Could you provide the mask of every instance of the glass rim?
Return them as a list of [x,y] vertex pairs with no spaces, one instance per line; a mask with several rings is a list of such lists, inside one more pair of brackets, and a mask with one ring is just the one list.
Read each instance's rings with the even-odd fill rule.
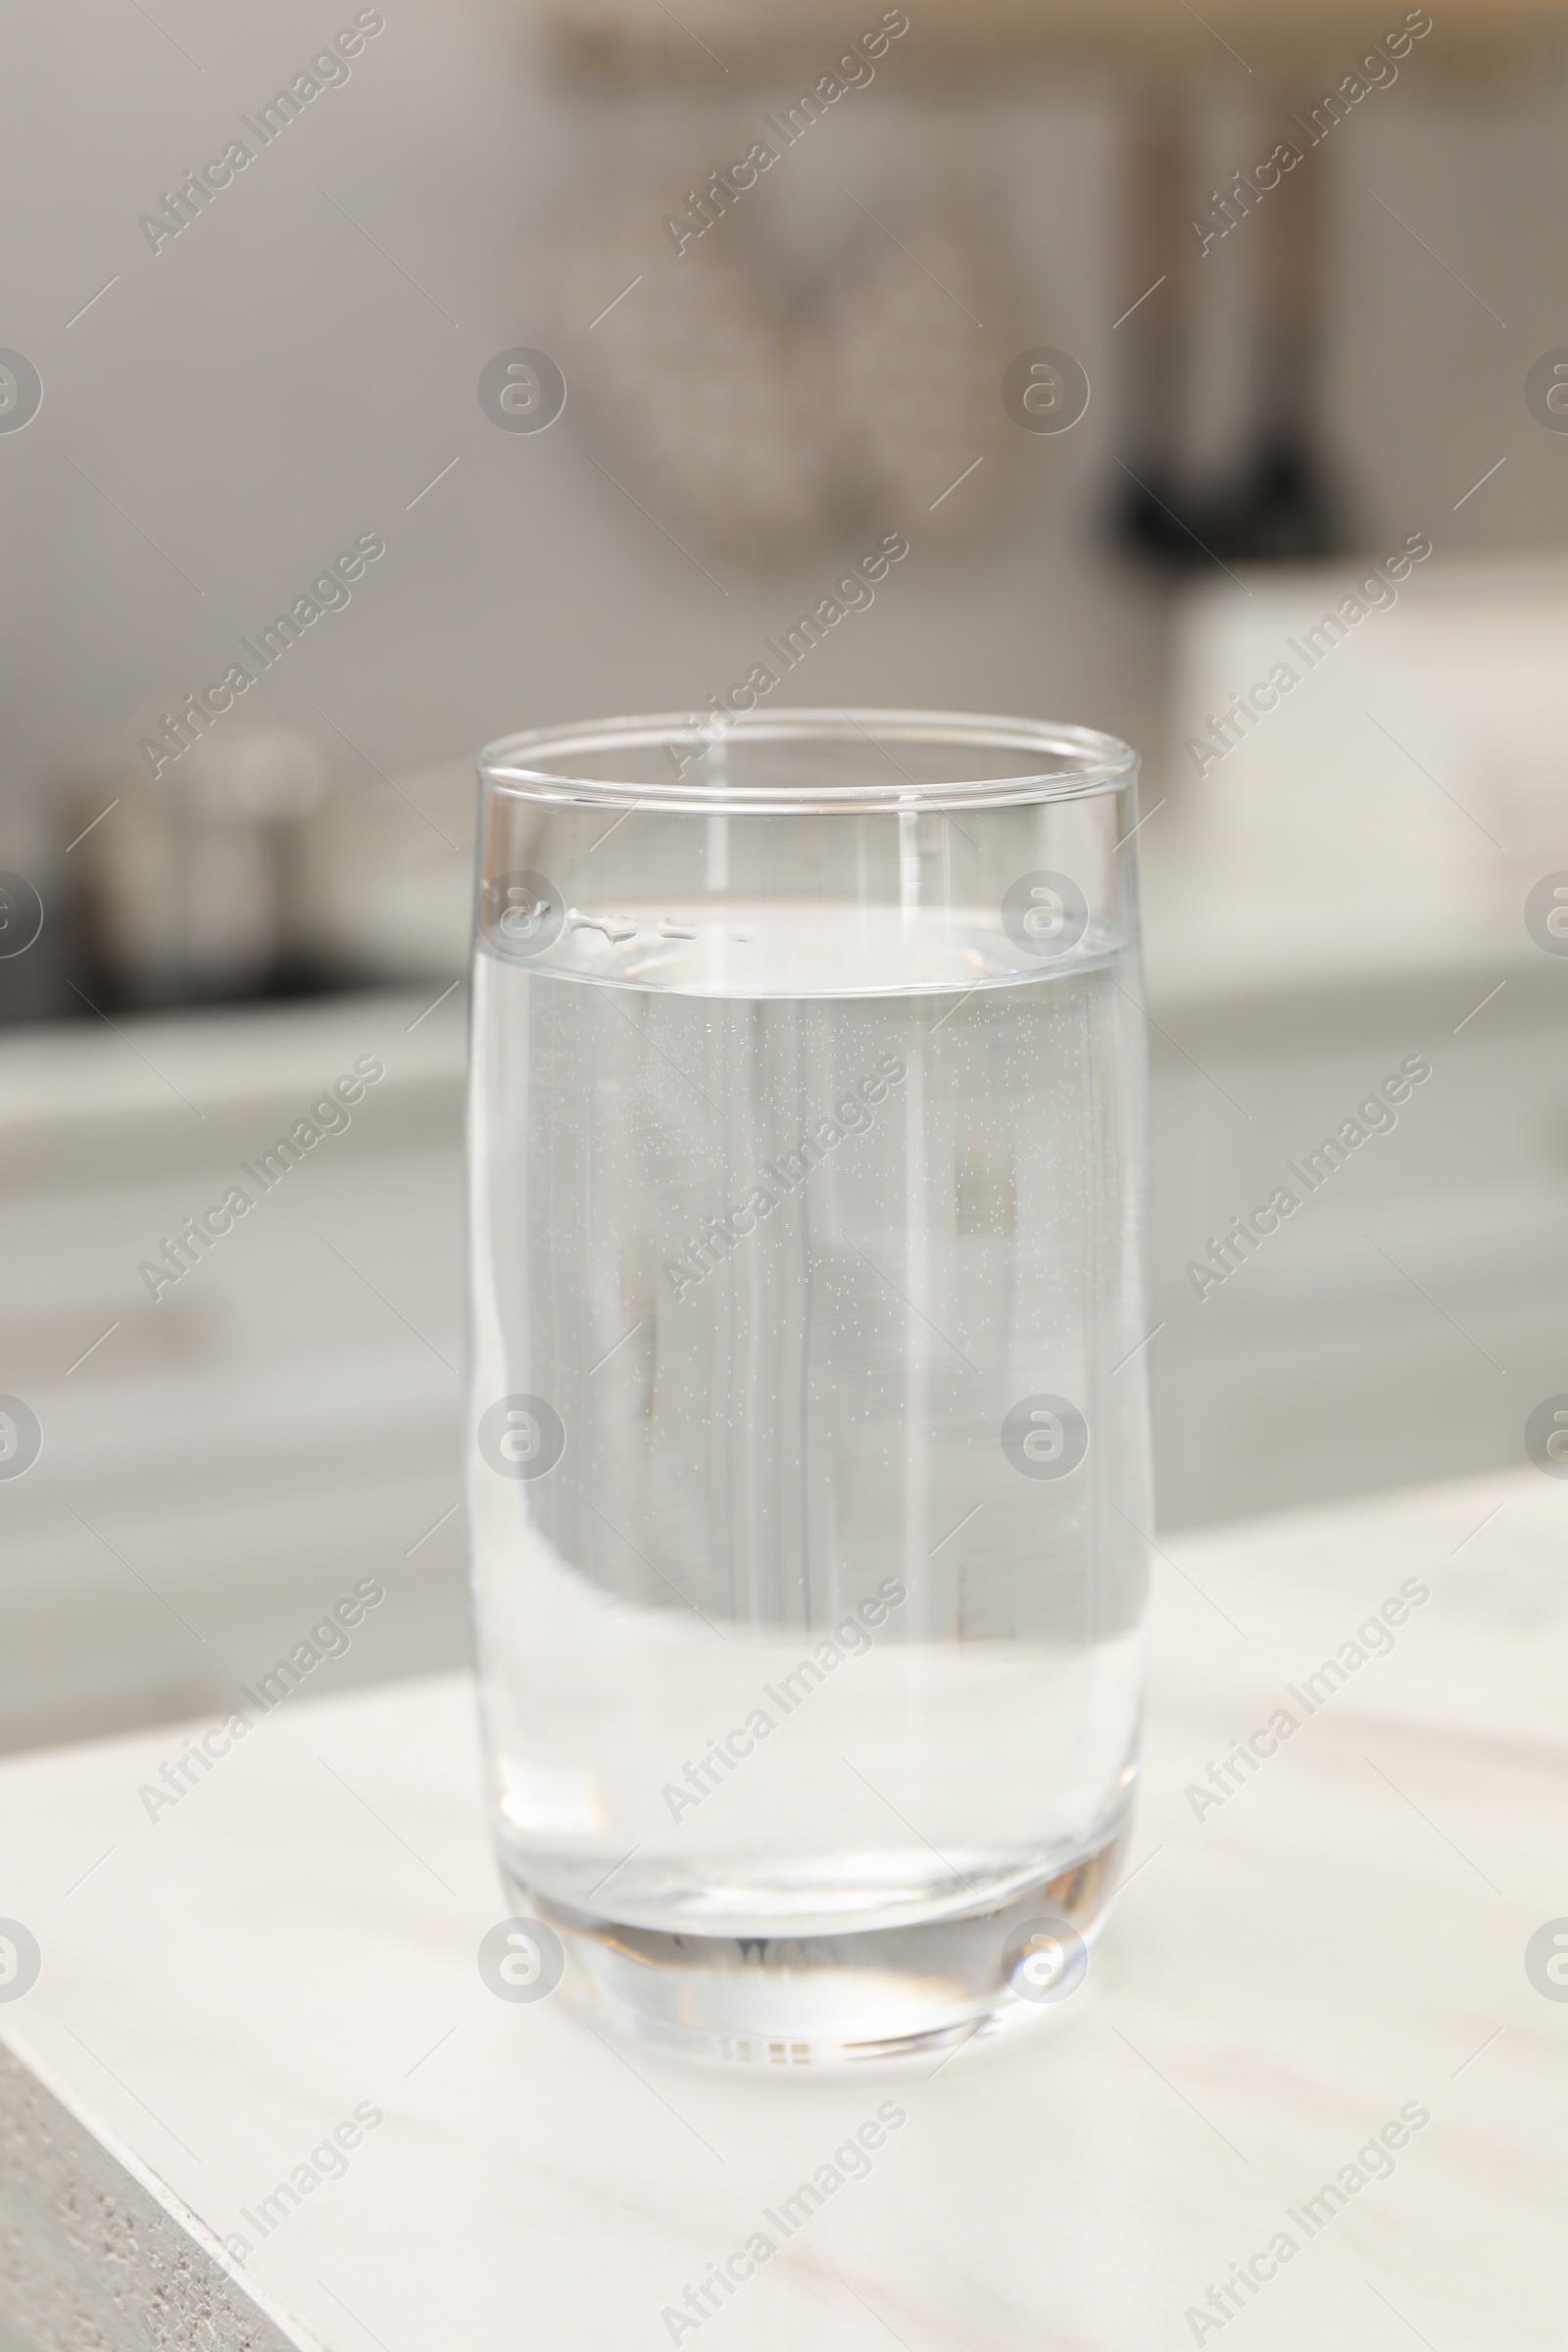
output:
[[[721,714],[691,711],[620,717],[525,730],[497,739],[480,750],[475,764],[483,785],[529,802],[681,813],[825,814],[1018,806],[1068,800],[1126,788],[1138,776],[1139,755],[1119,738],[1087,727],[989,713],[813,707]],[[867,742],[887,755],[890,770],[886,783],[746,784],[732,779],[637,783],[564,773],[573,759],[651,750],[689,751],[698,760],[734,739],[760,746]],[[889,747],[902,742],[1024,754],[1058,762],[1031,773],[919,784],[903,771]]]

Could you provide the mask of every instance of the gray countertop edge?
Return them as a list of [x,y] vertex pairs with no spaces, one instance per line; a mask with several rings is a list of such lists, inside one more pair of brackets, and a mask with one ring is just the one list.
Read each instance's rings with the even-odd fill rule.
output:
[[216,2236],[154,2173],[128,2153],[106,2144],[7,2042],[0,2038],[0,2326],[11,2330],[20,2352],[83,2352],[88,2345],[112,2352],[320,2352],[319,2339],[244,2280]]

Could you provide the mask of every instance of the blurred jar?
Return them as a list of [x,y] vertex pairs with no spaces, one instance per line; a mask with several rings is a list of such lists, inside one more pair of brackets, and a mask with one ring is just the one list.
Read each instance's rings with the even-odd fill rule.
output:
[[477,786],[471,758],[342,790],[322,806],[316,829],[318,905],[323,946],[333,969],[347,982],[393,984],[458,978],[466,969],[469,942]]
[[73,828],[92,824],[74,846],[71,866],[81,945],[96,988],[122,1004],[142,1007],[299,992],[321,983],[321,923],[311,848],[313,823],[328,786],[328,766],[320,748],[302,732],[280,727],[225,730],[194,746],[157,779],[135,769],[105,769],[73,797]]

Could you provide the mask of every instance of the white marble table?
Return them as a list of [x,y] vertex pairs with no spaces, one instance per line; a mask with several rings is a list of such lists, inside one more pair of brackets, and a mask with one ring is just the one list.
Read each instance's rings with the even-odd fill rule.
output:
[[[762,2077],[692,2069],[607,2041],[562,1999],[505,2005],[480,1983],[475,1947],[505,1909],[485,1842],[468,1686],[453,1677],[284,1706],[154,1821],[137,1793],[184,1744],[172,1732],[19,1759],[0,1769],[0,1910],[37,1937],[42,1973],[25,1996],[0,2003],[0,2333],[57,2352],[325,2346],[332,2352],[624,2352],[701,2338],[705,2350],[1050,2347],[1052,2352],[1149,2352],[1195,2342],[1358,2352],[1558,2351],[1564,2339],[1568,2005],[1531,1984],[1526,1942],[1568,1908],[1563,1696],[1568,1657],[1568,1486],[1529,1471],[1173,1543],[1155,1572],[1153,1710],[1130,1879],[1086,1984],[1036,2030],[911,2069]],[[888,2103],[904,2119],[788,2238],[768,2217]],[[1430,1593],[1311,1715],[1296,1691],[1410,1580]],[[1298,1728],[1200,1821],[1189,1788],[1284,1705]],[[760,2230],[776,2250],[698,2323],[683,2298]],[[322,2178],[264,2231],[256,2207],[302,2167]],[[1252,2284],[1210,2299],[1248,2262]]]

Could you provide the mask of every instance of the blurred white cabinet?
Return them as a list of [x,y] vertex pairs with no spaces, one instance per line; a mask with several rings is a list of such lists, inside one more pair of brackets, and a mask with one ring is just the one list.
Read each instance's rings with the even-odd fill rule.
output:
[[[266,1010],[15,1033],[0,1043],[0,1388],[24,1399],[43,1426],[43,1452],[25,1476],[0,1481],[0,1724],[9,1746],[223,1708],[238,1689],[311,1641],[311,1630],[364,1578],[385,1590],[341,1653],[306,1670],[307,1686],[321,1689],[458,1663],[467,1650],[460,1483],[462,1004],[458,997],[420,1020],[426,999],[375,996]],[[242,1173],[366,1055],[386,1075],[267,1193]],[[260,1197],[248,1214],[155,1301],[137,1267],[238,1182]]]
[[[381,996],[254,1013],[18,1034],[0,1040],[0,1391],[24,1397],[43,1424],[43,1453],[25,1477],[0,1480],[0,1724],[12,1747],[224,1709],[367,1578],[385,1591],[341,1653],[308,1669],[301,1687],[320,1690],[460,1663],[468,1649],[460,1470],[463,1017],[458,997],[421,1020],[421,1000]],[[1568,1386],[1568,960],[1513,964],[1502,992],[1466,1021],[1491,980],[1467,973],[1277,980],[1207,995],[1188,990],[1155,936],[1151,1253],[1159,1523],[1174,1527],[1517,1462],[1529,1409]],[[152,1301],[137,1267],[367,1054],[387,1075],[178,1285]],[[1234,1276],[1200,1299],[1183,1269],[1344,1121],[1378,1081],[1420,1053],[1433,1076]]]
[[[1165,1326],[1152,1346],[1159,1517],[1170,1528],[1524,1462],[1524,1421],[1538,1401],[1568,1389],[1568,966],[1541,957],[1539,970],[1516,965],[1494,1002],[1466,1021],[1490,982],[1465,972],[1399,981],[1364,977],[1337,988],[1152,1004],[1167,1033],[1153,1032],[1152,1321]],[[1416,1054],[1433,1071],[1398,1108],[1396,1128],[1370,1136],[1312,1193],[1289,1168],[1341,1130],[1372,1089]],[[1219,1285],[1199,1288],[1185,1270],[1281,1185],[1292,1188],[1301,1204]]]

